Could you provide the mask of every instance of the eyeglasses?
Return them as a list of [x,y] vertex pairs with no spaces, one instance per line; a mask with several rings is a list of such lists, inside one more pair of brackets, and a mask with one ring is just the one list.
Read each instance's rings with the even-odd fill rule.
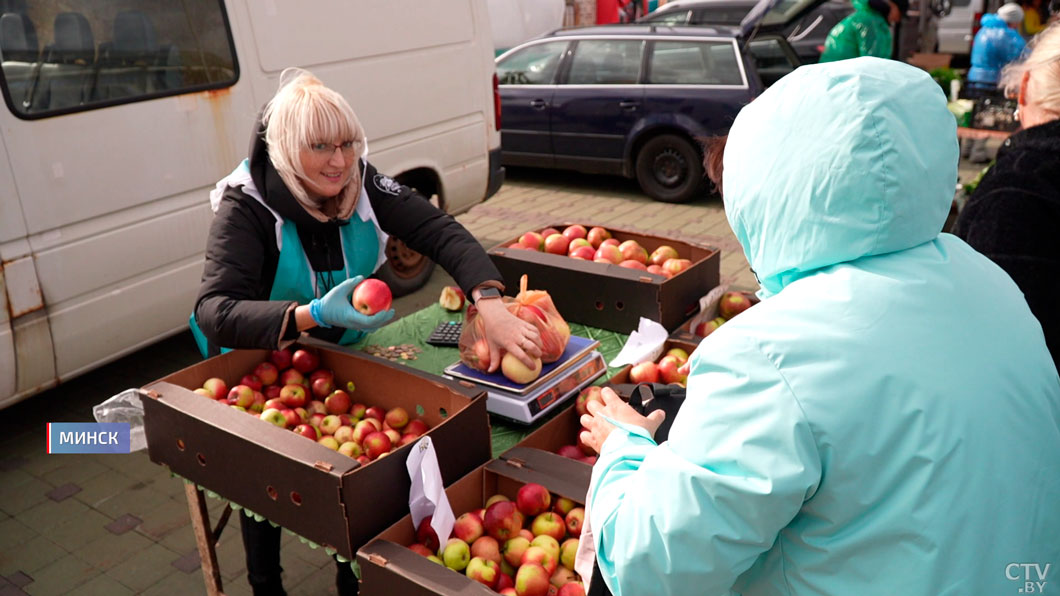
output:
[[362,141],[356,141],[353,140],[340,143],[331,143],[319,142],[310,144],[309,147],[312,152],[319,157],[330,157],[336,149],[340,150],[345,158],[349,159],[353,158],[362,145]]

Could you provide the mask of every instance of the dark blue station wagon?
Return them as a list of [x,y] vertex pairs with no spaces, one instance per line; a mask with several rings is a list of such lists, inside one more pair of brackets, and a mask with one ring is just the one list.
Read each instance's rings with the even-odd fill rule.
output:
[[[647,25],[602,26],[561,30],[522,44],[496,58],[502,106],[502,162],[506,165],[556,168],[634,177],[648,196],[664,202],[686,202],[706,192],[699,139],[726,133],[738,111],[777,79],[800,65],[796,54],[781,33],[761,25],[771,19],[779,23],[819,1],[783,1],[763,19],[752,12],[739,27],[663,27]],[[776,0],[763,0],[760,14],[772,6]]]

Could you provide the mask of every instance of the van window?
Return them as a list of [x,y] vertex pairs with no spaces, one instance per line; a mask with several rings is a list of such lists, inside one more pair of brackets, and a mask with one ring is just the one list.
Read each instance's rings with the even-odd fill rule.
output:
[[621,40],[605,39],[603,40],[583,40],[579,42],[574,52],[568,77],[568,84],[638,84],[644,44],[644,40]]
[[650,59],[648,83],[655,84],[699,85],[743,85],[735,50],[731,42],[697,42],[687,41],[671,42],[657,41]]
[[567,50],[568,41],[558,41],[531,45],[514,52],[501,60],[495,65],[500,85],[536,85],[551,84],[563,54]]
[[194,91],[228,86],[236,82],[238,70],[226,15],[221,0],[148,1],[118,0],[109,3],[90,0],[55,0],[24,2],[15,1],[2,4],[6,11],[0,18],[0,53],[2,57],[2,88],[9,107],[20,118],[36,118]]

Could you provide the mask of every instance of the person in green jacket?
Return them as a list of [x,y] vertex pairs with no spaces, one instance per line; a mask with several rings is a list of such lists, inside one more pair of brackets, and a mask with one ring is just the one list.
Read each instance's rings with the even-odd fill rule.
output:
[[908,7],[908,0],[853,0],[855,11],[832,28],[827,37],[824,50],[819,61],[823,63],[865,56],[888,58],[892,57],[892,48],[893,42],[891,26],[900,20]]

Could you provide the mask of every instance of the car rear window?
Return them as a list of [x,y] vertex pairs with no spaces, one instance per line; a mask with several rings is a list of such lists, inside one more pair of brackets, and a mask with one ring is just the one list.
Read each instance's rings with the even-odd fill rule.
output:
[[697,85],[743,85],[735,50],[731,42],[673,41],[656,41],[650,60],[648,83],[654,84]]

